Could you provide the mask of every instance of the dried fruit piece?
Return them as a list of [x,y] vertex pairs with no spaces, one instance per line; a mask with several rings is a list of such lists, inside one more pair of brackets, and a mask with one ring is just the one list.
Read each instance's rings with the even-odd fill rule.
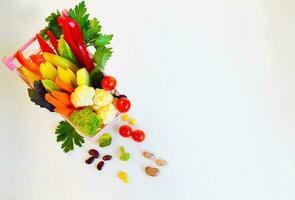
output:
[[103,167],[104,165],[104,161],[100,161],[97,165],[97,169],[100,171]]
[[112,159],[112,156],[110,155],[105,155],[105,157],[104,155],[102,159],[105,161],[108,161]]
[[144,157],[148,159],[154,159],[155,156],[153,156],[155,155],[147,151],[144,151],[143,154]]
[[129,179],[127,173],[123,171],[119,171],[118,174],[118,178],[122,180],[123,182],[128,183],[129,181]]
[[155,159],[155,163],[159,166],[162,167],[167,165],[167,161],[166,161],[162,159],[157,159],[156,161]]
[[158,176],[160,171],[159,170],[158,168],[150,167],[146,167],[145,170],[146,174],[150,176],[154,177]]
[[85,162],[86,164],[90,164],[94,161],[95,157],[92,157],[88,158]]
[[94,157],[97,158],[99,157],[99,152],[97,151],[98,150],[92,149],[91,150],[90,149],[88,153]]

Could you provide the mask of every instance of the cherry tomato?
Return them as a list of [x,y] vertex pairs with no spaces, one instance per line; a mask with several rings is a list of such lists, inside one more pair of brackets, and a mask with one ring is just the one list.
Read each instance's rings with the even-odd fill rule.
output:
[[131,135],[134,141],[138,142],[142,142],[145,138],[145,133],[141,130],[136,130],[134,131],[133,131]]
[[103,89],[108,90],[112,90],[116,87],[117,83],[116,79],[114,77],[110,76],[104,76],[102,80],[101,81],[101,85]]
[[122,137],[129,137],[132,133],[132,128],[128,125],[124,125],[119,128],[119,132]]
[[118,111],[124,113],[128,112],[131,106],[131,104],[129,100],[127,98],[123,97],[119,99],[118,99],[116,103],[116,107]]

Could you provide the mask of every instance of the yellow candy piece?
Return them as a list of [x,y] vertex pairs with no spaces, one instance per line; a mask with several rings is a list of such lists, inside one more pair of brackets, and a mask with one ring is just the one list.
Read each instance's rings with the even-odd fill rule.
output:
[[135,118],[133,118],[129,120],[129,123],[132,125],[136,125],[137,121]]
[[121,119],[124,121],[128,121],[129,119],[129,115],[127,114],[122,114]]
[[129,182],[127,173],[123,171],[119,171],[118,176],[118,178],[122,180],[123,182],[128,183]]

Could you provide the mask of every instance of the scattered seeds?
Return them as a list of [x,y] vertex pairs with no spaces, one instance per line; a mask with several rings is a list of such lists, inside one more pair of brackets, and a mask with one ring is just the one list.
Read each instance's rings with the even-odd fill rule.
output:
[[158,166],[163,167],[167,165],[167,161],[166,161],[162,159],[158,159],[156,160],[155,161],[155,162]]
[[97,150],[93,149],[91,149],[91,151],[90,149],[88,153],[94,157],[97,158],[99,157],[99,154]]
[[95,159],[95,157],[91,156],[93,157],[88,158],[85,162],[87,164],[91,164]]
[[159,170],[158,168],[150,167],[146,167],[145,170],[146,174],[150,176],[154,177],[158,176],[160,171]]
[[127,173],[123,171],[119,171],[118,174],[118,178],[122,180],[123,182],[128,183],[129,181],[129,179]]
[[100,171],[103,167],[104,165],[104,161],[100,161],[97,165],[97,169]]
[[143,154],[144,157],[148,159],[154,159],[154,154],[151,153],[147,151],[144,151]]
[[104,155],[102,159],[105,161],[108,161],[112,159],[112,156],[110,155],[105,155],[105,157]]

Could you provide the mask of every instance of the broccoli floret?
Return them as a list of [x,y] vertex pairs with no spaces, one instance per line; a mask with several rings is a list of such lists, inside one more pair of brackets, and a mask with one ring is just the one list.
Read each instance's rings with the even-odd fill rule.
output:
[[78,111],[73,112],[70,117],[71,122],[76,126],[84,133],[89,136],[94,136],[99,128],[101,127],[102,123],[101,119],[97,117],[97,115],[93,112],[91,108],[87,107],[83,109]]

